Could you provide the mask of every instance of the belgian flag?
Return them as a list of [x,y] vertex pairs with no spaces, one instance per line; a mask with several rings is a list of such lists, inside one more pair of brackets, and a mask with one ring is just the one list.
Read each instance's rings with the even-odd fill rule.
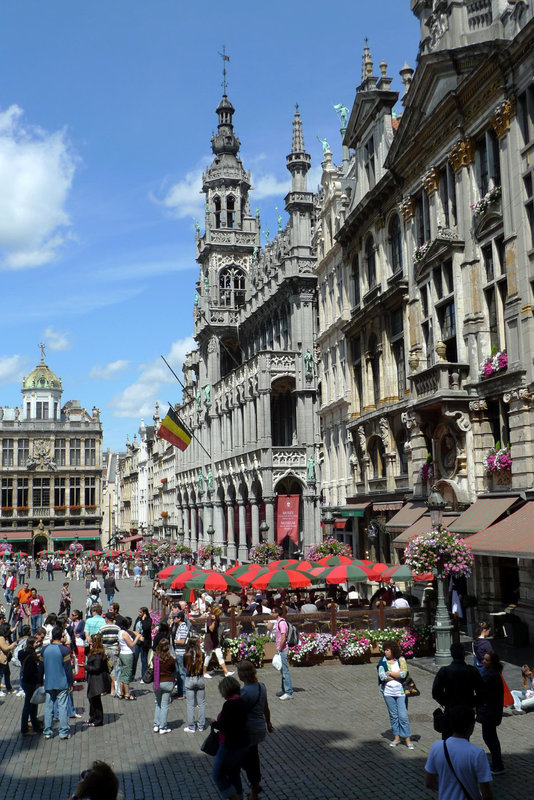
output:
[[179,448],[181,451],[185,451],[191,442],[192,435],[186,425],[181,421],[171,405],[167,414],[160,426],[157,435],[166,440],[174,446]]

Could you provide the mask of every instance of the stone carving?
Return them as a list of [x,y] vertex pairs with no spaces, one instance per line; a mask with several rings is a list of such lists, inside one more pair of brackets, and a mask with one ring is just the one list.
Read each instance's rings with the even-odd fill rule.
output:
[[415,198],[412,196],[408,196],[402,200],[399,206],[400,211],[403,217],[404,221],[408,221],[413,218],[415,214],[416,206]]
[[390,444],[390,433],[389,422],[386,417],[380,417],[378,424],[379,432],[379,436],[382,441],[384,448],[385,452],[388,452]]
[[424,188],[429,196],[439,189],[439,169],[433,165],[427,172],[423,177],[422,181]]
[[450,409],[446,404],[442,404],[442,412],[443,416],[453,419],[454,422],[460,431],[466,432],[471,429],[471,423],[468,415],[466,412],[459,409]]
[[196,405],[197,411],[201,411],[201,392],[199,388],[196,393]]
[[314,458],[310,455],[307,462],[307,479],[308,483],[315,483],[315,463]]
[[407,411],[401,413],[401,421],[408,431],[415,431],[415,429],[419,429],[422,421],[420,415],[416,413]]
[[491,123],[498,137],[501,138],[509,131],[511,120],[516,115],[516,103],[515,98],[511,98],[505,100],[495,108],[494,116],[491,119]]
[[211,493],[212,492],[214,488],[212,467],[209,467],[207,475],[207,483],[208,489]]
[[451,150],[448,157],[453,168],[454,172],[459,172],[463,167],[467,167],[474,162],[475,156],[475,143],[473,139],[468,137],[463,140],[458,140]]
[[307,380],[311,380],[313,378],[314,370],[313,356],[309,348],[304,355],[305,371],[305,375]]
[[51,449],[51,445],[50,441],[40,439],[34,441],[33,448],[33,454],[29,456],[26,462],[26,468],[31,471],[35,470],[37,467],[46,470],[56,471],[57,467],[50,453]]
[[202,471],[200,470],[198,474],[198,491],[201,496],[204,492],[204,477]]
[[360,448],[363,456],[367,455],[367,443],[364,426],[358,426],[357,431]]
[[525,405],[527,405],[534,402],[534,395],[531,394],[528,388],[522,387],[523,388],[516,389],[506,392],[503,396],[503,401],[507,404],[514,402],[521,402]]
[[300,467],[306,467],[305,451],[301,448],[285,448],[282,450],[278,449],[274,449],[272,453],[272,460],[273,466],[282,467],[282,466],[293,467],[299,466]]
[[204,388],[205,402],[205,406],[210,408],[211,404],[211,389],[210,384],[207,384]]
[[478,398],[478,399],[469,402],[469,410],[472,412],[478,412],[487,410],[487,403],[485,399]]
[[434,49],[442,37],[444,36],[448,29],[448,18],[446,13],[440,12],[431,14],[426,23],[429,29],[429,38],[428,49],[430,50]]
[[442,473],[442,475],[449,478],[453,476],[456,472],[457,458],[458,453],[456,441],[449,429],[441,437],[439,440],[439,462]]

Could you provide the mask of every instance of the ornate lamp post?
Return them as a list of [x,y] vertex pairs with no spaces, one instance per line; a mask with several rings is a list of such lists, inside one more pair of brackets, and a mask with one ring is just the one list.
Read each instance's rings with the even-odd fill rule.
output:
[[325,537],[332,537],[335,521],[335,519],[330,509],[323,515],[323,519],[322,519],[325,530]]
[[260,535],[260,541],[263,542],[267,542],[268,540],[268,536],[269,526],[265,519],[260,523],[259,527]]
[[[452,639],[451,633],[453,628],[445,599],[445,577],[443,573],[442,564],[436,569],[437,601],[435,621],[436,644],[435,663],[439,667],[448,665],[451,661],[450,650]],[[433,526],[440,532],[442,528],[443,509],[446,505],[446,502],[437,488],[433,486],[427,502]]]

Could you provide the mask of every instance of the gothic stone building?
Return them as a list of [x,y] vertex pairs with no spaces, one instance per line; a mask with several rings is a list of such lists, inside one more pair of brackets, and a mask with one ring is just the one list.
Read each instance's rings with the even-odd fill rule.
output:
[[261,246],[259,212],[251,213],[249,199],[251,180],[238,155],[240,144],[233,127],[234,108],[225,94],[217,107],[218,129],[212,139],[213,161],[204,174],[202,190],[206,196],[204,233],[197,231],[196,246],[200,273],[195,297],[194,330],[198,347],[188,356],[184,365],[185,391],[179,414],[195,435],[187,451],[176,454],[176,496],[180,538],[195,550],[203,543],[223,547],[223,558],[247,560],[249,548],[262,540],[279,541],[288,553],[317,540],[320,529],[317,463],[319,436],[317,425],[317,378],[314,354],[316,281],[312,251],[313,195],[308,191],[306,178],[311,158],[305,151],[300,114],[295,112],[291,153],[287,157],[287,167],[291,175],[291,189],[284,201],[289,219],[284,229],[280,215],[277,235],[270,241],[269,231],[265,231],[266,247]]
[[1,485],[0,537],[16,551],[20,550],[34,555],[41,550],[65,549],[78,538],[86,550],[100,546],[102,458],[102,426],[97,408],[88,413],[75,399],[62,405],[62,382],[46,365],[43,352],[39,365],[23,380],[21,408],[0,408]]

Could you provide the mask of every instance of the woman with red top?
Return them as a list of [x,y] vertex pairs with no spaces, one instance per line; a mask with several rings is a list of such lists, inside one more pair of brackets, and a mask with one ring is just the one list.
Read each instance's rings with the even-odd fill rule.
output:
[[167,719],[171,696],[174,685],[175,674],[176,670],[176,662],[174,657],[170,650],[170,644],[169,639],[163,637],[159,641],[154,650],[154,661],[153,665],[154,673],[154,689],[156,704],[154,717],[153,730],[155,733],[166,734],[172,732],[167,723]]
[[212,771],[212,777],[222,798],[229,800],[240,800],[243,795],[241,776],[240,772],[244,761],[249,749],[249,735],[247,727],[248,710],[240,695],[240,683],[234,678],[230,676],[222,679],[219,684],[219,691],[225,701],[216,721],[211,722],[212,729],[219,731],[219,745]]

